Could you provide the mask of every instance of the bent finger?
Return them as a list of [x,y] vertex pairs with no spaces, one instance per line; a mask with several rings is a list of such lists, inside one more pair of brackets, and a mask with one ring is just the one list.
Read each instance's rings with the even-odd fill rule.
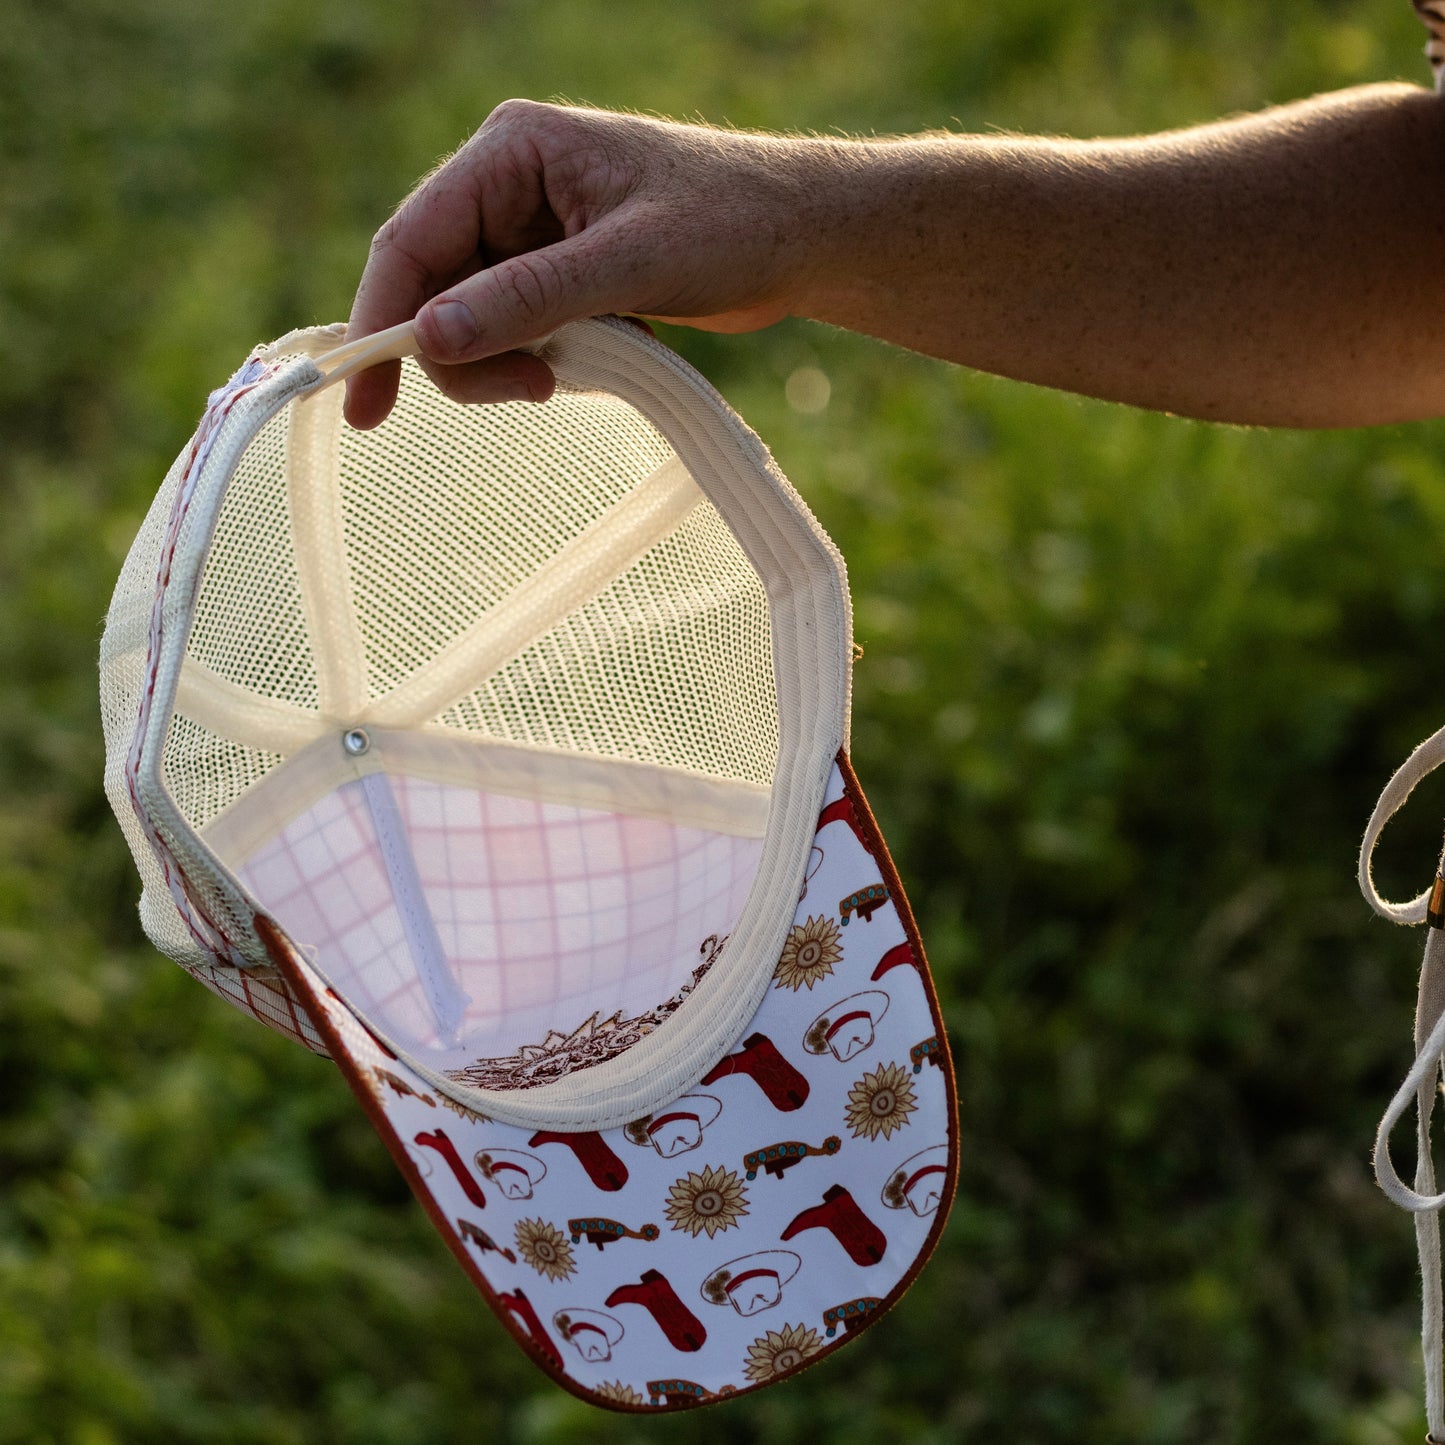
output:
[[555,389],[555,379],[551,370],[540,358],[527,352],[507,352],[496,356],[458,365],[438,364],[423,356],[417,358],[423,370],[442,392],[454,401],[471,404],[513,401],[543,402],[550,398]]
[[387,362],[372,367],[348,378],[345,383],[344,416],[348,425],[357,430],[367,430],[380,424],[390,412],[397,397],[401,372],[399,362]]
[[[458,154],[422,180],[375,235],[352,306],[346,335],[350,341],[411,319],[430,295],[480,265],[477,249],[480,224],[474,156]],[[385,364],[360,373],[347,381],[345,412],[347,421],[356,428],[372,427],[382,421],[394,403],[400,372],[396,364]]]
[[421,180],[374,236],[349,319],[349,335],[355,338],[411,318],[425,299],[476,262],[480,225],[480,169],[487,165],[488,155],[473,142]]

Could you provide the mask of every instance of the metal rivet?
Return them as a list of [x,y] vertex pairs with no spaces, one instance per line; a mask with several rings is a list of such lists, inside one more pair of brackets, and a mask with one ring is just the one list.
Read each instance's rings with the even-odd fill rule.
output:
[[353,728],[345,733],[342,738],[342,744],[345,751],[352,756],[361,756],[369,750],[371,743],[368,733],[363,728]]

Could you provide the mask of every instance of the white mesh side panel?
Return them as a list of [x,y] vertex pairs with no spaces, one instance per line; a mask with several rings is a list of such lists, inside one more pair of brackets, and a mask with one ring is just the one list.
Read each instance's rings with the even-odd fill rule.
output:
[[168,727],[162,765],[167,785],[192,827],[200,831],[228,805],[284,759],[281,755],[245,746],[219,736],[177,713]]
[[367,655],[369,696],[376,698],[400,684],[673,454],[667,442],[637,411],[614,398],[562,391],[542,408],[523,402],[482,407],[440,404],[432,384],[408,361],[396,410],[383,428],[367,433],[340,431],[340,471],[352,599]]
[[187,653],[223,677],[258,694],[314,709],[318,699],[316,666],[306,624],[286,505],[286,446],[289,411],[269,420],[247,447],[227,491],[203,577]]
[[[187,653],[225,679],[256,694],[315,709],[318,693],[315,663],[301,605],[301,594],[286,508],[286,444],[288,412],[269,420],[248,446],[228,487],[204,572]],[[199,830],[283,758],[280,754],[237,744],[176,713],[168,730],[163,755],[164,780],[191,826]]]
[[437,719],[443,725],[512,741],[671,766],[766,785],[771,783],[778,750],[778,729],[767,598],[762,584],[713,504],[703,501],[671,536],[651,549],[608,588]]
[[156,495],[125,561],[112,600],[101,645],[100,689],[102,718],[106,749],[105,790],[133,855],[143,886],[142,921],[154,945],[177,962],[192,968],[206,968],[214,961],[199,949],[176,909],[160,867],[134,813],[123,773],[138,716],[146,662],[148,633],[160,553],[166,525],[187,460],[184,450],[172,467]]

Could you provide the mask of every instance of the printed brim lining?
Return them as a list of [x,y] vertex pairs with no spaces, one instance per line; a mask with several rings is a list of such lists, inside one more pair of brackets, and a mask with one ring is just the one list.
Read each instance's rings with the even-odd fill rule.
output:
[[[742,1038],[675,1104],[620,1129],[576,1134],[520,1128],[478,1116],[435,1090],[380,1044],[271,920],[258,916],[258,931],[441,1234],[509,1332],[550,1376],[592,1404],[645,1411],[683,1408],[758,1388],[817,1361],[881,1316],[904,1292],[938,1240],[951,1199],[957,1163],[956,1101],[945,1035],[917,932],[891,862],[845,755],[840,753],[819,822],[813,865],[772,985]],[[829,1036],[829,1010],[852,1018]]]

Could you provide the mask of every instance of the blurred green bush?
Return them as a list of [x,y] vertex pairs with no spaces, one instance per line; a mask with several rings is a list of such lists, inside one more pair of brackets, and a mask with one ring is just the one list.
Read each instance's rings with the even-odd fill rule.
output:
[[[1391,1442],[1420,1436],[1412,1233],[1369,1180],[1372,1125],[1407,1060],[1416,937],[1372,922],[1352,889],[1353,851],[1376,790],[1408,746],[1445,719],[1434,646],[1445,630],[1445,431],[1439,424],[1355,434],[1275,434],[1203,427],[995,382],[801,324],[734,341],[669,333],[760,429],[849,556],[861,640],[854,751],[919,913],[955,1038],[966,1140],[962,1191],[944,1247],[906,1303],[862,1345],[779,1389],[676,1421],[608,1417],[555,1390],[523,1361],[453,1266],[332,1069],[226,1009],[148,949],[135,919],[133,870],[101,795],[94,655],[113,577],[147,502],[205,398],[257,338],[344,315],[371,233],[412,181],[508,95],[559,96],[757,126],[882,131],[947,126],[1110,134],[1186,123],[1367,79],[1426,76],[1406,0],[914,3],[441,0],[190,5],[170,0],[11,0],[0,11],[0,677],[0,1442],[351,1442],[812,1441]],[[1422,886],[1438,842],[1426,802],[1398,824],[1381,871],[1395,896]]]

